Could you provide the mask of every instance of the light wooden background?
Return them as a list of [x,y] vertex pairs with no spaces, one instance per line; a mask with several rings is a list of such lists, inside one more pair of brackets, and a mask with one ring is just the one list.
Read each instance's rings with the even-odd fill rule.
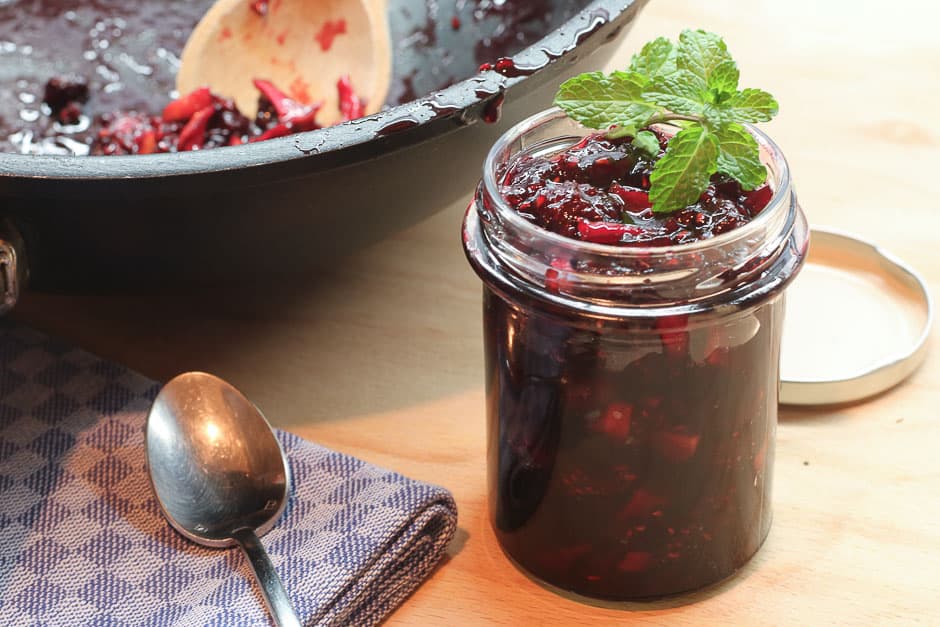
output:
[[[245,305],[233,291],[142,295],[65,296],[29,294],[15,317],[160,379],[188,369],[206,369],[229,379],[255,399],[277,426],[416,478],[444,484],[454,492],[460,508],[460,531],[447,563],[392,617],[391,624],[621,624],[629,622],[675,624],[881,624],[905,622],[940,623],[940,360],[935,356],[905,385],[862,405],[782,412],[777,457],[774,528],[764,550],[737,578],[716,588],[663,603],[606,608],[585,605],[545,591],[510,566],[496,546],[485,517],[483,396],[479,284],[463,259],[458,237],[461,207],[456,206],[358,256],[333,275],[264,292],[263,303]],[[622,48],[615,66],[622,66],[642,43],[658,35],[675,36],[685,26],[700,26],[724,34],[742,69],[742,82],[770,90],[782,104],[780,117],[767,128],[790,159],[800,197],[811,221],[855,231],[892,249],[925,274],[935,295],[940,281],[940,35],[940,5],[926,0],[858,1],[780,0],[652,0]]]

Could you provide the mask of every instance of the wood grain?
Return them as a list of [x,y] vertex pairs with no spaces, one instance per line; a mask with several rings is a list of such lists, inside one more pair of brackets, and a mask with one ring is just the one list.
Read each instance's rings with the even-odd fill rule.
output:
[[[231,380],[259,403],[277,426],[419,479],[442,483],[454,492],[460,508],[460,532],[447,562],[392,618],[389,624],[548,625],[581,624],[851,624],[940,623],[940,425],[936,410],[940,381],[940,360],[934,354],[909,382],[866,403],[832,408],[782,411],[776,470],[774,527],[765,548],[737,577],[712,589],[660,603],[601,608],[562,597],[531,582],[504,559],[486,523],[480,289],[460,250],[458,232],[463,205],[454,206],[344,263],[330,274],[252,294],[243,290],[208,290],[141,295],[61,296],[30,293],[15,316],[160,379],[188,369],[206,369]],[[938,121],[940,41],[934,34],[940,7],[920,0],[818,2],[814,0],[653,0],[624,44],[615,65],[623,65],[643,41],[696,25],[723,33],[743,68],[742,83],[768,89],[782,102],[781,116],[767,128],[790,159],[799,195],[811,221],[854,231],[884,245],[924,273],[935,296],[940,282],[940,125]]]

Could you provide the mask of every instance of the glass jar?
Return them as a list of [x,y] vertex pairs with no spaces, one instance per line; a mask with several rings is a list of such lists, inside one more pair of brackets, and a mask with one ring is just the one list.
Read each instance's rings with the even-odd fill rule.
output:
[[551,154],[571,146],[590,132],[554,109],[532,117],[510,130],[494,145],[486,161],[482,181],[464,220],[463,240],[468,259],[484,283],[484,324],[488,433],[488,490],[492,525],[501,546],[514,562],[542,581],[582,595],[615,600],[660,597],[700,588],[728,577],[752,557],[767,536],[771,522],[771,490],[785,288],[802,265],[808,242],[808,225],[795,197],[784,157],[770,139],[754,128],[775,194],[765,209],[751,222],[710,239],[669,247],[629,248],[575,241],[538,227],[519,216],[499,195],[499,180],[520,154]]

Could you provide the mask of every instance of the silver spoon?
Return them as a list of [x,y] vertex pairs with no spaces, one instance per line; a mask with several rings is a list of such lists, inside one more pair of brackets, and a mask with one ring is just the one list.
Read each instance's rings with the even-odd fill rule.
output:
[[171,525],[187,538],[199,544],[211,547],[226,547],[238,544],[249,559],[275,624],[285,627],[301,626],[282,584],[259,539],[276,522],[286,507],[290,486],[290,477],[286,460],[269,424],[259,410],[235,388],[221,379],[205,373],[192,372],[177,376],[162,388],[149,412],[146,431],[146,449],[149,471],[158,502]]

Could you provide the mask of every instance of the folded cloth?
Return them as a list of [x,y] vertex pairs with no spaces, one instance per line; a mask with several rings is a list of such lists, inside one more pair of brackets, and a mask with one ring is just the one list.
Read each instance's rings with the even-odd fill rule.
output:
[[[262,625],[270,622],[245,557],[236,549],[207,549],[189,542],[170,527],[154,499],[145,466],[144,435],[145,416],[160,386],[129,370],[7,321],[0,323],[0,624],[65,626],[178,625]],[[283,433],[276,433],[292,468],[293,492],[284,516],[262,540],[304,625],[371,625],[381,621],[427,577],[443,556],[456,527],[456,506],[447,490],[409,479]]]

